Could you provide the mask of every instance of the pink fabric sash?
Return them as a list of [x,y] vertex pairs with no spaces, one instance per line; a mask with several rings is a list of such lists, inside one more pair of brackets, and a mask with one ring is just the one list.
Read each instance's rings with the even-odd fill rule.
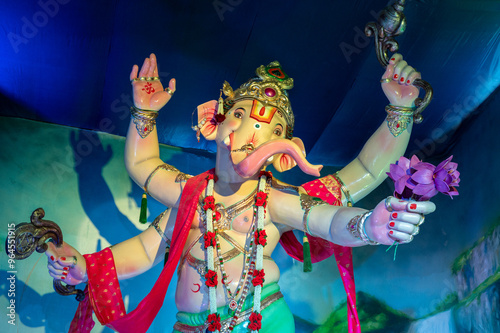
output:
[[69,332],[90,332],[94,325],[92,317],[92,309],[96,314],[96,316],[101,323],[107,322],[124,316],[126,311],[123,302],[111,249],[107,248],[99,252],[84,256],[87,266],[88,284],[85,290],[85,299],[80,302],[73,320],[70,326]]
[[[146,297],[141,301],[136,309],[127,314],[122,314],[124,309],[123,300],[120,293],[114,301],[108,303],[108,298],[103,305],[97,301],[108,286],[101,284],[101,278],[99,274],[94,275],[95,271],[101,269],[103,274],[109,273],[110,270],[114,270],[114,266],[107,271],[103,270],[96,265],[92,266],[93,262],[86,258],[89,283],[87,298],[80,303],[69,332],[86,332],[86,328],[90,326],[92,309],[101,323],[119,332],[128,333],[142,333],[146,332],[162,306],[169,284],[179,261],[195,214],[199,196],[206,186],[205,178],[210,174],[215,174],[213,169],[189,179],[184,188],[180,203],[172,238],[169,259],[152,289]],[[91,259],[95,258],[98,254],[90,255]]]
[[[352,248],[338,245],[319,238],[308,235],[311,252],[311,261],[314,263],[324,260],[334,254],[347,296],[348,320],[349,333],[359,333],[361,332],[356,305],[355,285],[354,278],[352,260]],[[311,195],[320,198],[329,204],[338,206],[342,205],[340,198],[341,198],[340,185],[332,175],[327,176],[307,183],[301,186]],[[303,261],[303,246],[296,238],[293,232],[286,232],[281,237],[280,242],[288,254],[297,260]]]

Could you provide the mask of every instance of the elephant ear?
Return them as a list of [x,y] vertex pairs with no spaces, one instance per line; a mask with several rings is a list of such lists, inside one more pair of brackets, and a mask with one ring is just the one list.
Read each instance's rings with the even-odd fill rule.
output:
[[215,100],[213,100],[202,104],[197,107],[198,119],[198,126],[201,126],[199,130],[204,137],[208,140],[214,140],[216,136],[217,130],[217,123],[214,118],[217,112],[217,108],[218,102]]
[[[282,172],[289,170],[298,164],[296,162],[290,155],[286,154],[282,153],[283,154],[279,154],[275,155],[273,165],[277,171]],[[305,147],[302,140],[299,138],[295,137],[290,140],[293,142],[299,147],[305,158],[306,154],[305,151]]]

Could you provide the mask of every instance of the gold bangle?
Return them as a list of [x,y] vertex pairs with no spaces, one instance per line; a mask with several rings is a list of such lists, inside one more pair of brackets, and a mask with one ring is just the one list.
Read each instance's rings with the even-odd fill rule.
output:
[[350,195],[349,191],[342,180],[341,179],[338,175],[339,171],[337,171],[333,176],[338,182],[340,185],[342,193],[343,192],[347,202],[346,205],[348,207],[352,207],[353,200],[351,196]]
[[316,206],[321,205],[328,204],[319,198],[315,197],[314,197],[304,193],[300,194],[300,201],[302,210],[304,210],[303,221],[303,231],[311,235],[312,235],[309,228],[309,214],[312,208]]

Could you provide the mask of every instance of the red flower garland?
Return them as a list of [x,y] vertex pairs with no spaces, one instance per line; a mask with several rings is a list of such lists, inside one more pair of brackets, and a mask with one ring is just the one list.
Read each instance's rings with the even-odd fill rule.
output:
[[253,274],[254,278],[252,279],[252,283],[254,287],[258,285],[263,286],[265,274],[264,269],[260,269],[262,270],[253,270]]
[[213,196],[207,196],[204,200],[204,205],[203,207],[205,211],[209,209],[215,210],[215,200]]
[[263,192],[264,191],[259,191],[256,196],[256,206],[263,206],[265,209],[267,205],[267,193]]
[[257,331],[261,329],[261,324],[262,316],[261,314],[253,311],[249,318],[250,323],[248,327],[249,329],[253,331]]
[[215,287],[218,285],[218,281],[217,274],[216,272],[212,270],[208,270],[208,271],[204,276],[206,280],[205,283],[208,287]]
[[265,230],[263,229],[257,229],[255,233],[254,232],[255,244],[258,245],[266,246],[267,242],[267,235]]
[[211,232],[207,231],[204,236],[205,244],[204,242],[205,249],[211,246],[215,247],[216,245],[216,234],[213,232]]
[[217,313],[213,313],[208,315],[207,322],[209,323],[208,330],[212,332],[221,330],[221,325],[220,321],[221,321],[220,317]]

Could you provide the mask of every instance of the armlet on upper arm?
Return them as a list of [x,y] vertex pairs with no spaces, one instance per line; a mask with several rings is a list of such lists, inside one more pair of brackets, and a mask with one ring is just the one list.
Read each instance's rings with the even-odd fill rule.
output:
[[148,187],[152,179],[157,172],[161,169],[168,171],[176,172],[180,173],[179,174],[176,179],[176,183],[177,182],[177,178],[181,179],[180,175],[183,174],[181,175],[187,176],[179,171],[177,168],[168,164],[164,163],[165,164],[158,165],[150,174],[146,180],[143,187],[146,194],[147,193],[148,195]]

